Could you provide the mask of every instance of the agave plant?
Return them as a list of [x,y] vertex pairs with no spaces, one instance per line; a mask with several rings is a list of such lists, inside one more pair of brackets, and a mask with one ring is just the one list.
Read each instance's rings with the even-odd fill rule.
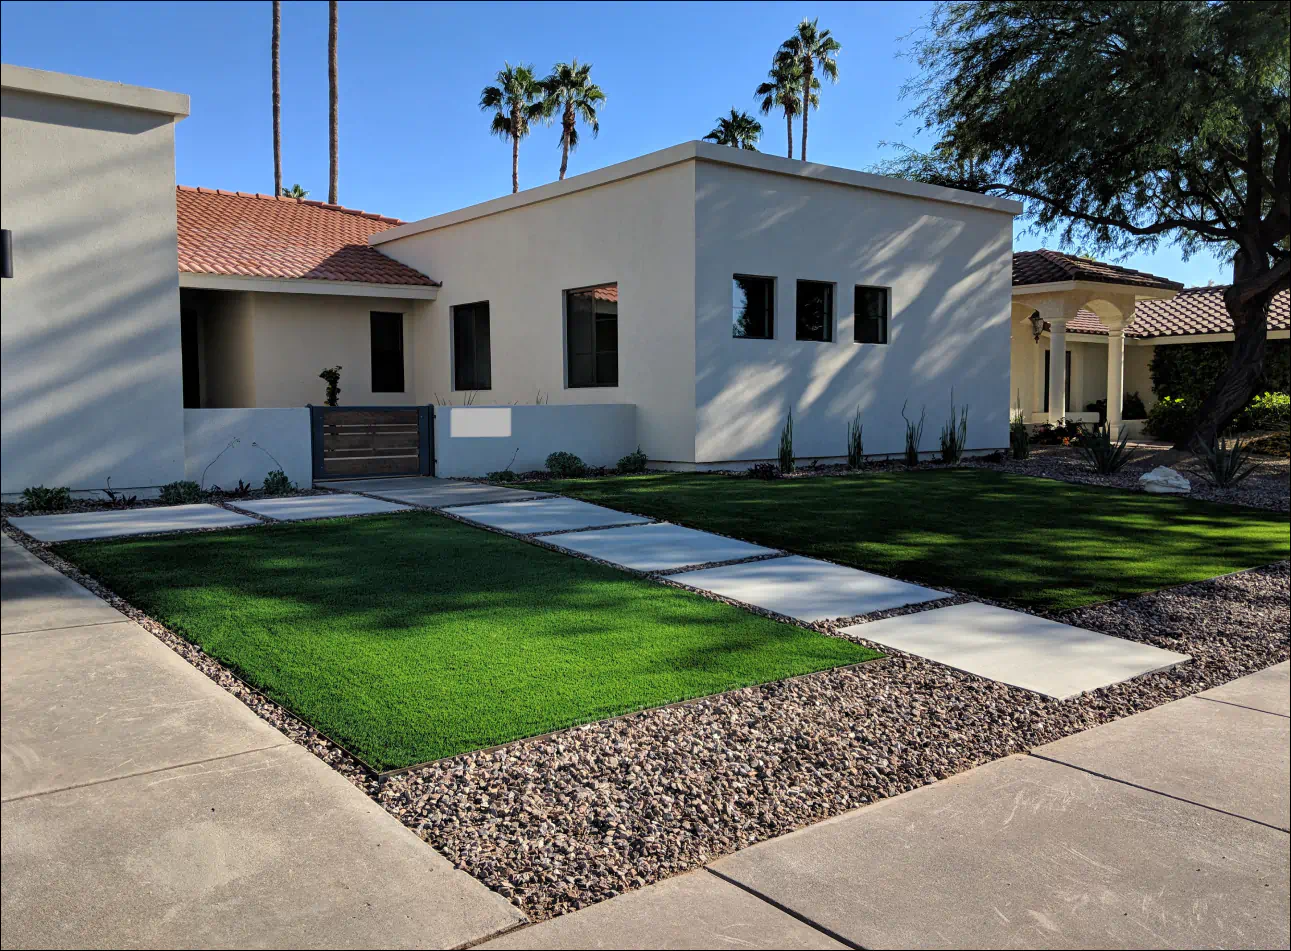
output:
[[1248,444],[1239,438],[1230,445],[1222,436],[1207,445],[1203,445],[1200,454],[1196,457],[1200,465],[1193,470],[1210,484],[1221,489],[1232,488],[1252,474],[1258,468],[1258,464],[1251,462]]
[[858,405],[854,418],[847,424],[847,456],[849,469],[860,469],[864,463],[863,424],[862,423],[860,407]]
[[794,472],[795,468],[793,442],[793,427],[792,410],[790,409],[781,435],[778,453],[778,462],[781,473],[788,474]]
[[1077,447],[1084,458],[1091,466],[1095,472],[1101,475],[1110,475],[1116,473],[1138,455],[1135,449],[1127,449],[1128,432],[1122,435],[1118,442],[1113,442],[1110,433],[1106,428],[1094,434],[1087,435],[1077,441]]

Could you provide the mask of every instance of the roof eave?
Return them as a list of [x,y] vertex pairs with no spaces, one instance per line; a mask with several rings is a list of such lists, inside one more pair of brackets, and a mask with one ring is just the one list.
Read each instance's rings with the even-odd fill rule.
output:
[[249,277],[200,272],[180,271],[178,285],[182,288],[301,294],[430,300],[436,299],[440,285],[400,284],[296,278]]

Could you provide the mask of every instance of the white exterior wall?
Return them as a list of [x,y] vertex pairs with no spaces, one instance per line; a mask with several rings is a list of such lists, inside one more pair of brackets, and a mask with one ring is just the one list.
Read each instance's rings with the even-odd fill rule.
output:
[[189,108],[185,96],[5,66],[0,108],[0,195],[4,227],[13,232],[14,278],[0,280],[0,408],[2,491],[7,494],[38,484],[84,490],[100,489],[110,477],[115,488],[156,486],[184,476],[184,442],[174,163],[174,120]]
[[545,468],[546,456],[555,451],[572,452],[590,466],[614,466],[620,458],[636,449],[636,407],[629,404],[555,404],[488,407],[437,407],[435,411],[435,474],[441,477],[481,476],[510,467],[515,473]]
[[[1012,216],[1008,213],[699,161],[696,176],[696,462],[713,463],[774,458],[788,409],[794,410],[794,453],[802,459],[845,456],[847,423],[861,407],[866,454],[899,453],[904,449],[905,425],[899,412],[905,399],[912,419],[928,408],[922,449],[936,450],[940,426],[948,415],[952,386],[956,402],[970,406],[968,441],[970,449],[1006,447],[1009,404]],[[731,279],[735,273],[776,277],[775,340],[733,339]],[[795,340],[795,292],[799,278],[835,284],[835,329],[832,343]],[[853,343],[853,287],[858,284],[891,287],[891,314],[888,345]]]
[[[312,453],[309,409],[302,407],[285,409],[187,409],[183,410],[185,455],[183,478],[203,483],[206,488],[216,484],[226,489],[234,487],[241,479],[258,489],[268,473],[281,465],[288,477],[304,489],[312,486]],[[228,446],[236,438],[237,445]]]
[[[534,404],[539,392],[552,404],[620,403],[640,406],[635,436],[651,459],[694,460],[694,283],[694,165],[690,163],[669,166],[595,187],[377,244],[382,253],[445,281],[416,335],[418,403],[463,403],[468,395],[452,390],[451,307],[486,300],[490,303],[492,389],[478,394],[476,404]],[[619,386],[568,389],[565,372],[564,290],[617,282],[619,293]]]

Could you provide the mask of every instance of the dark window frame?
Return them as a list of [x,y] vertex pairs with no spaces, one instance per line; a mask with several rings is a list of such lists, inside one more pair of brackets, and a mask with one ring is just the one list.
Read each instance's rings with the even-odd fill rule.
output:
[[[1071,398],[1072,376],[1072,350],[1065,348],[1065,372],[1064,379],[1065,405],[1069,415],[1072,411]],[[1046,349],[1044,353],[1044,399],[1043,404],[1045,413],[1050,413],[1050,374],[1052,350]]]
[[[795,340],[803,342],[833,343],[835,339],[835,325],[837,317],[837,299],[836,286],[835,282],[806,279],[797,279],[795,286]],[[825,336],[822,338],[802,336],[802,323],[800,313],[803,284],[826,288],[828,292],[828,315],[823,326]]]
[[[891,303],[892,299],[891,287],[879,285],[854,285],[854,304],[853,311],[854,333],[854,343],[866,345],[888,345],[890,341],[890,329],[892,309]],[[884,302],[883,313],[880,319],[880,339],[874,340],[861,340],[862,318],[859,298],[862,291],[878,291],[882,293]]]
[[[455,305],[451,309],[450,322],[453,390],[464,392],[491,390],[491,308],[488,299]],[[470,348],[473,352],[468,373],[462,366],[462,343],[459,335],[465,328],[458,322],[465,320],[468,308],[470,312]],[[481,336],[483,337],[483,368],[480,362]],[[481,316],[483,321],[483,334],[481,335]]]
[[[406,393],[406,356],[404,344],[404,313],[398,312],[370,311],[370,347],[371,393]],[[397,347],[392,348],[397,351],[397,387],[393,385],[394,381],[393,376],[387,377],[386,373],[396,365],[392,363],[379,371],[378,360],[384,358],[391,352],[391,348],[382,348],[379,352],[377,344],[378,333],[377,328],[378,321],[383,318],[397,318]]]
[[[775,340],[775,309],[777,289],[777,279],[773,276],[744,273],[733,273],[732,278],[732,293],[736,282],[742,279],[766,282],[768,286],[766,304],[766,333],[762,335],[736,333],[735,328],[736,316],[732,309],[732,339],[751,340]],[[732,295],[732,308],[734,308],[734,299]]]
[[[569,304],[573,295],[589,293],[604,287],[618,287],[618,281],[608,281],[599,283],[562,290],[565,355],[565,384],[567,389],[602,388],[617,388],[620,384],[619,365],[618,300],[613,314],[598,314],[595,309],[595,298],[593,297],[590,326],[591,348],[586,355],[573,353],[574,336],[571,332],[571,319],[573,315]],[[591,382],[575,382],[575,357],[590,355]],[[613,349],[600,347],[603,323],[608,324],[611,317],[613,322]],[[613,352],[613,380],[608,382],[608,374],[602,379],[602,356]]]

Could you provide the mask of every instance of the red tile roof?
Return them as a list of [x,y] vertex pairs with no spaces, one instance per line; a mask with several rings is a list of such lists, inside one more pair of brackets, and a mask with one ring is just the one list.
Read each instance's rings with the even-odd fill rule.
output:
[[[1186,335],[1232,333],[1233,325],[1227,314],[1223,298],[1226,286],[1185,288],[1173,299],[1142,300],[1136,304],[1134,320],[1125,332],[1128,337],[1151,338]],[[1271,300],[1268,319],[1268,330],[1291,330],[1291,292],[1282,291]],[[1067,322],[1067,332],[1106,335],[1108,330],[1092,312],[1081,309],[1076,317]]]
[[439,286],[439,282],[385,255],[367,244],[368,236],[402,224],[401,220],[321,202],[249,193],[181,186],[177,190],[179,270],[183,272],[258,278],[282,278],[400,285]]
[[1056,251],[1041,249],[1033,251],[1015,252],[1013,256],[1012,275],[1013,286],[1075,281],[1120,284],[1142,287],[1170,289],[1182,289],[1183,284],[1143,272]]

